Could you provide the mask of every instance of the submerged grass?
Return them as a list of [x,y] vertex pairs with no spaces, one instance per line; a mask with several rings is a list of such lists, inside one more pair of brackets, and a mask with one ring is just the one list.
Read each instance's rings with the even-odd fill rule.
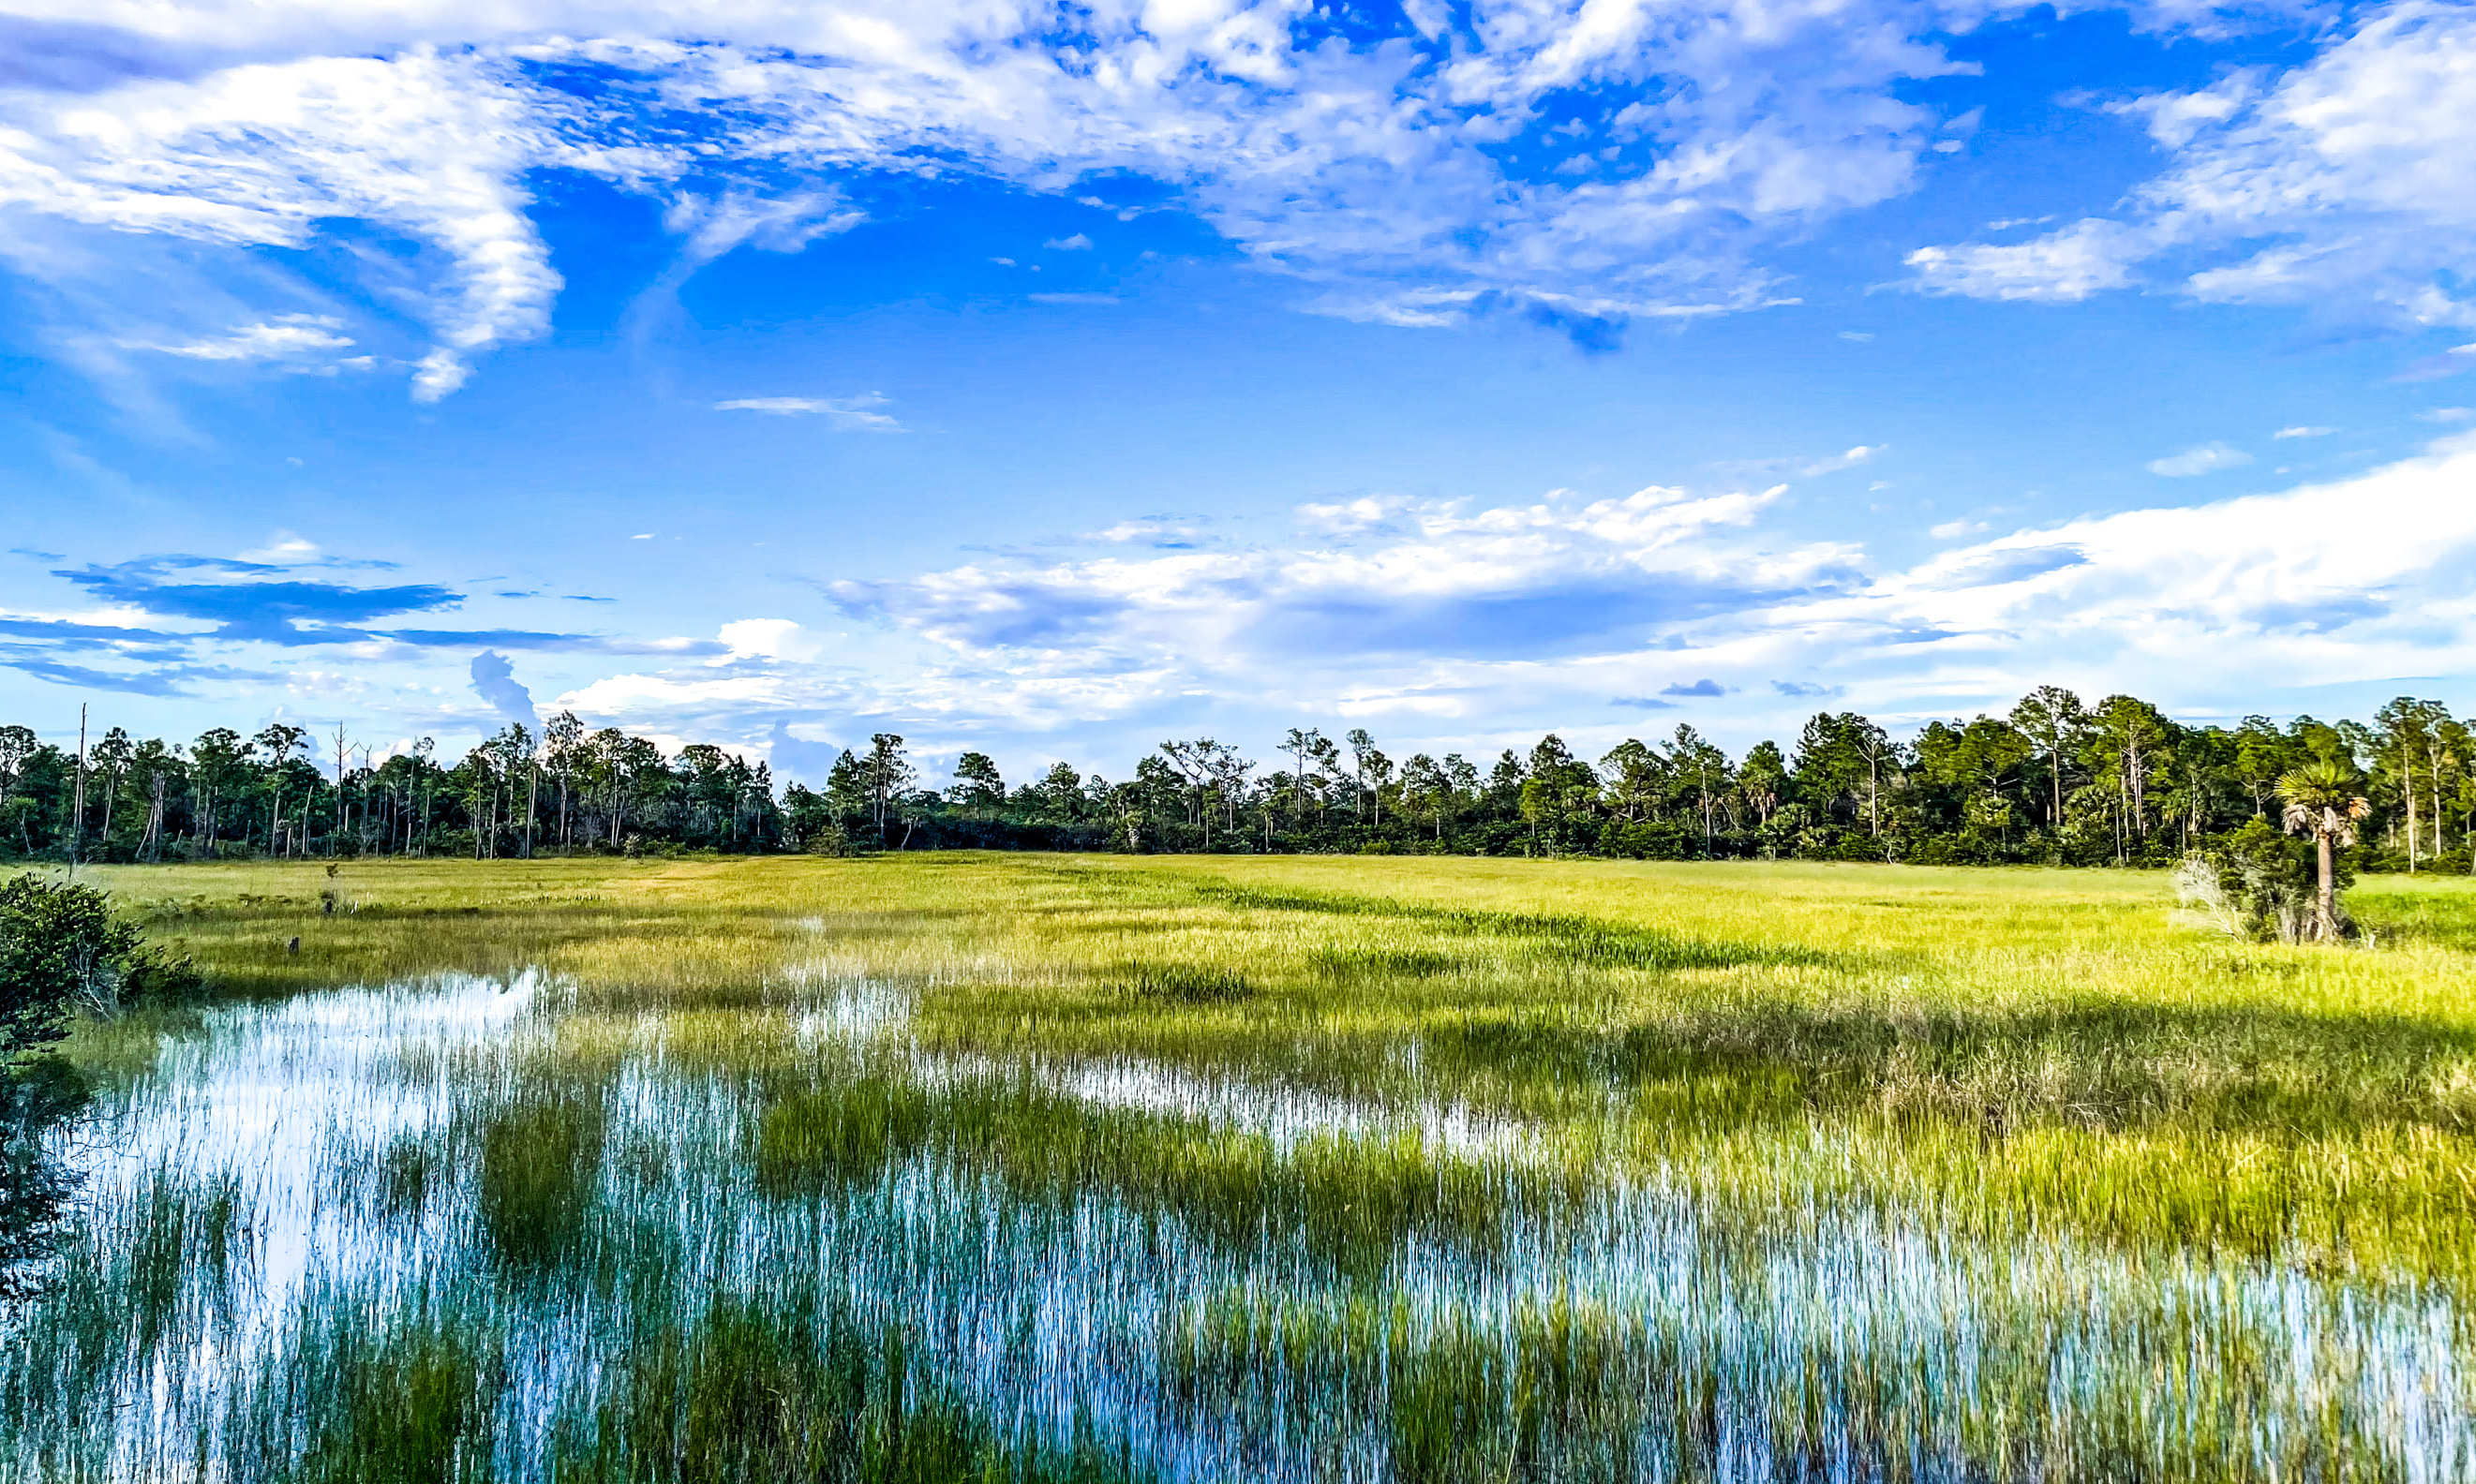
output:
[[[2154,875],[1870,867],[934,855],[853,861],[390,863],[115,870],[110,884],[223,990],[222,1003],[83,1027],[73,1047],[137,1148],[102,1182],[55,1291],[0,1348],[0,1453],[21,1476],[131,1475],[131,1461],[215,1458],[230,1478],[1059,1478],[1102,1476],[1485,1478],[2447,1478],[2476,1472],[2476,892],[2467,883],[2368,881],[2351,903],[2377,946],[2340,952],[2238,944],[2176,924]],[[294,1039],[248,1067],[333,1066],[323,1153],[247,1185],[191,1143],[148,1144],[145,1128],[206,1115],[225,1053],[274,1024]],[[353,983],[432,986],[440,1003],[525,1004],[515,1019],[338,1042],[290,996]],[[294,1276],[258,1273],[261,1232],[301,1230],[309,1254]]]

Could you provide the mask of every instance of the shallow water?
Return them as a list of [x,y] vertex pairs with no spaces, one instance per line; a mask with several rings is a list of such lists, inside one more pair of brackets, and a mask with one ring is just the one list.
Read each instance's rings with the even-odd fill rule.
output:
[[[217,1268],[186,1251],[168,1323],[116,1329],[117,1363],[74,1376],[19,1335],[11,1351],[10,1453],[30,1477],[72,1458],[118,1477],[216,1477],[232,1402],[299,1362],[305,1315],[323,1306],[385,1317],[450,1299],[505,1339],[491,1464],[504,1478],[539,1476],[561,1431],[607,1403],[615,1382],[602,1361],[647,1323],[719,1294],[817,1300],[869,1327],[902,1329],[919,1378],[1007,1438],[1062,1447],[1082,1440],[1166,1479],[1382,1479],[1448,1476],[1968,1479],[2074,1472],[2086,1440],[2121,1437],[2165,1458],[2218,1456],[2222,1477],[2269,1476],[2334,1424],[2375,1472],[2425,1484],[2476,1474],[2476,1432],[2456,1309],[2444,1298],[2371,1292],[2278,1265],[2130,1258],[2052,1242],[1998,1250],[1846,1212],[1818,1211],[1756,1237],[1658,1186],[1611,1186],[1578,1214],[1508,1207],[1485,1240],[1405,1230],[1377,1274],[1335,1268],[1297,1230],[1234,1240],[1112,1191],[1024,1192],[931,1150],[799,1200],[766,1195],[754,1177],[749,1090],[666,1063],[650,1036],[605,1088],[592,1187],[591,1260],[531,1275],[496,1267],[477,1224],[470,1126],[515,1087],[508,1069],[557,1033],[564,988],[529,977],[509,982],[456,977],[220,1010],[111,1102],[89,1189],[91,1260],[137,1249],[163,1191],[233,1190],[232,1260]],[[909,1049],[900,993],[860,981],[823,985],[794,1024],[798,1043],[821,1056],[860,1044],[883,1048],[924,1088],[1025,1079],[1086,1107],[1168,1115],[1292,1146],[1312,1134],[1403,1134],[1492,1168],[1523,1158],[1522,1130],[1448,1106],[1404,1110],[1139,1061],[1008,1066]],[[84,1385],[101,1395],[74,1410],[56,1403]],[[35,1310],[29,1323],[68,1324],[67,1310]],[[417,1200],[395,1187],[426,1170]]]

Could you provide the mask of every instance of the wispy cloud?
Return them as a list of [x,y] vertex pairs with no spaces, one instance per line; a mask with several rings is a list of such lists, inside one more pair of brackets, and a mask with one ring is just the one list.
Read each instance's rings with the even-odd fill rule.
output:
[[210,623],[214,637],[284,645],[331,642],[366,636],[364,625],[381,618],[453,608],[462,602],[460,593],[432,582],[368,587],[299,579],[278,564],[190,556],[165,556],[57,571],[53,574],[100,600],[148,614]]
[[2254,461],[2251,455],[2221,442],[2211,442],[2149,461],[2144,467],[2152,474],[2171,478],[2193,477],[2250,464]]
[[[1144,181],[1144,206],[1101,203],[1124,220],[1161,207],[1188,210],[1251,259],[1319,286],[1302,307],[1411,325],[1509,311],[1584,339],[1605,339],[1626,321],[1752,309],[1785,299],[1759,256],[1824,219],[1912,189],[1947,121],[1905,96],[1916,82],[1955,72],[1925,17],[1870,6],[1756,16],[1718,0],[1577,25],[1556,11],[1495,12],[1473,33],[1376,16],[1363,44],[1334,45],[1333,22],[1289,7],[1238,5],[1217,14],[1005,8],[962,26],[945,6],[894,7],[862,23],[835,9],[654,6],[618,25],[452,4],[414,12],[205,0],[182,11],[114,12],[115,35],[134,48],[188,53],[177,75],[104,74],[73,94],[28,92],[13,102],[6,136],[12,205],[54,223],[234,253],[220,285],[242,286],[251,251],[377,230],[418,243],[423,256],[372,263],[371,294],[409,308],[430,344],[409,358],[417,397],[447,396],[491,348],[542,334],[560,283],[529,209],[535,181],[562,173],[595,178],[659,202],[687,270],[742,246],[787,252],[867,218],[875,186],[915,179],[923,162],[1021,190],[1086,201],[1102,172]],[[247,357],[340,329],[266,319],[260,328],[179,342],[201,356]],[[1578,116],[1550,101],[1593,88],[1637,105]],[[1079,231],[1048,239],[1052,251],[1089,250]]]
[[367,369],[376,363],[371,357],[336,358],[332,353],[353,348],[357,341],[341,333],[342,320],[333,315],[288,314],[236,328],[228,334],[176,342],[123,340],[124,348],[153,351],[196,361],[287,362],[300,369],[333,372],[342,368]]
[[894,415],[879,410],[891,403],[879,393],[872,392],[851,397],[826,398],[792,396],[749,397],[715,402],[716,410],[754,412],[780,417],[822,417],[837,430],[889,433],[906,431]]
[[2476,326],[2476,302],[2462,288],[2476,264],[2476,177],[2465,143],[2472,124],[2465,60],[2476,48],[2476,16],[2464,6],[2410,2],[2362,10],[2319,55],[2281,73],[2263,66],[2227,70],[2196,91],[2154,93],[2112,104],[2112,111],[2145,127],[2169,162],[2165,172],[2132,191],[2120,216],[2087,218],[2018,243],[1922,247],[1908,258],[1917,284],[1929,289],[1990,298],[2068,302],[2142,284],[2213,302],[2302,305],[2328,316],[2384,319],[2406,327]]
[[1839,455],[1811,461],[1801,466],[1797,471],[1802,477],[1813,478],[1860,466],[1869,462],[1884,451],[1882,445],[1860,445],[1849,449]]

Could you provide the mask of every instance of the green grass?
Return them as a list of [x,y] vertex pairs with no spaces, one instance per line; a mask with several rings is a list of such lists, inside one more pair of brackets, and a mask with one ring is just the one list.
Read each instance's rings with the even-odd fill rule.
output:
[[[2157,874],[1845,866],[939,855],[877,859],[200,866],[99,873],[157,935],[205,968],[220,1001],[82,1027],[71,1049],[122,1121],[174,1116],[245,1020],[326,988],[533,977],[534,1008],[506,1034],[409,1037],[354,1074],[306,1196],[328,1224],[310,1285],[251,1303],[253,1235],[303,1218],[196,1150],[98,1202],[62,1259],[73,1274],[0,1349],[12,1455],[112,1472],[67,1424],[225,1463],[233,1477],[921,1478],[1136,1475],[1177,1436],[1247,1477],[1277,1436],[1293,1470],[1359,1465],[1402,1480],[1721,1475],[1759,1438],[1770,1472],[1993,1478],[2394,1476],[2417,1447],[2468,1470],[2476,1275],[2476,883],[2380,878],[2351,899],[2373,946],[2332,951],[2236,943],[2176,921]],[[292,1304],[282,1344],[202,1364],[196,1345],[268,1303]],[[1090,1289],[1067,1332],[1034,1296],[1062,1274]],[[168,1387],[189,1399],[150,1420],[126,1398]]]

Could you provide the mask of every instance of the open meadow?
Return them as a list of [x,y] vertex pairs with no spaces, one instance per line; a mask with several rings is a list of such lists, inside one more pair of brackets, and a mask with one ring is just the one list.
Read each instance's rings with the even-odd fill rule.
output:
[[87,1196],[44,1296],[0,1340],[0,1450],[15,1478],[443,1479],[2465,1479],[2476,1468],[2476,882],[2369,878],[2349,898],[2370,942],[2340,949],[2240,943],[2178,917],[2162,873],[1379,858],[935,855],[839,859],[451,861],[124,868],[90,873],[210,978],[209,999],[80,1026],[68,1049],[100,1094],[76,1148]]

